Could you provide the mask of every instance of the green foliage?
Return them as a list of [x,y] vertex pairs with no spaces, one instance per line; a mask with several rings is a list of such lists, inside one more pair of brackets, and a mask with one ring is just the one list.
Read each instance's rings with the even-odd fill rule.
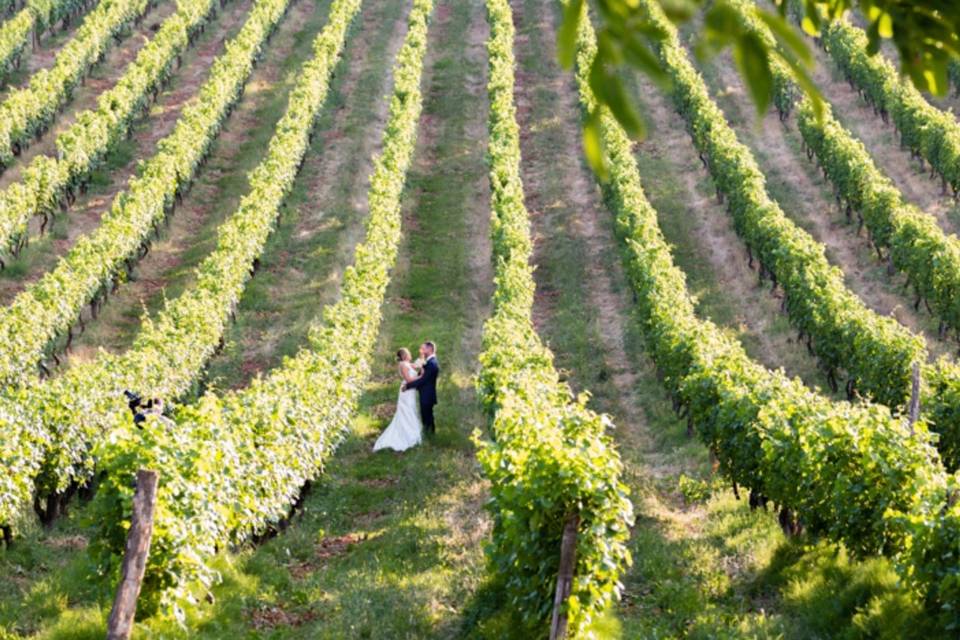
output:
[[89,6],[89,0],[27,0],[22,9],[14,16],[4,21],[0,27],[0,77],[4,76],[17,66],[25,48],[29,44],[32,32],[38,35],[51,28],[59,21],[81,12]]
[[[887,249],[891,264],[905,274],[919,296],[926,300],[941,320],[943,329],[960,330],[960,240],[943,232],[935,218],[907,203],[892,181],[877,168],[864,146],[834,118],[828,106],[819,108],[805,97],[800,102],[797,123],[808,153],[815,155],[819,166],[833,185],[838,203],[858,212],[879,255],[881,249]],[[924,366],[922,377],[925,383],[921,404],[931,425],[940,435],[938,446],[945,465],[952,470],[960,465],[960,369],[944,357],[935,366]],[[743,24],[773,47],[774,39],[763,25],[752,19],[747,6],[740,0],[729,0]],[[783,69],[773,69],[784,88],[793,82]],[[784,97],[799,94],[786,88]],[[829,27],[836,31],[841,22]],[[916,91],[905,86],[904,91]]]
[[[626,271],[637,297],[637,307],[648,348],[678,409],[685,414],[716,457],[726,477],[796,513],[809,532],[842,543],[859,556],[882,553],[895,559],[907,583],[921,592],[946,629],[958,625],[960,569],[952,559],[960,550],[960,511],[947,488],[957,481],[946,476],[932,443],[934,439],[921,421],[912,431],[884,406],[860,403],[832,402],[778,372],[767,371],[749,359],[740,345],[709,322],[697,320],[683,273],[673,263],[669,248],[657,225],[656,213],[644,197],[629,138],[609,114],[604,114],[602,131],[611,174],[604,193],[616,217],[617,231],[623,242]],[[661,43],[661,54],[669,69],[674,66],[675,88],[683,79],[680,74],[694,76],[675,37]],[[593,51],[591,29],[586,21],[581,30],[578,68],[588,68]],[[639,4],[667,28],[666,19],[651,0]],[[581,80],[581,101],[585,110],[594,109],[595,103]]]
[[862,31],[843,20],[836,20],[822,31],[822,41],[827,51],[844,73],[849,82],[856,86],[862,96],[885,116],[890,115],[900,135],[901,144],[929,161],[931,166],[952,189],[955,195],[960,193],[960,125],[953,114],[942,111],[931,105],[912,84],[903,81],[892,64],[879,55],[869,56],[865,50],[869,38]]
[[[691,64],[674,36],[660,42],[659,55],[672,80],[671,93],[676,107],[687,123],[688,131],[710,173],[717,191],[733,217],[736,230],[760,264],[760,271],[783,289],[785,308],[792,322],[809,342],[831,380],[845,374],[849,393],[857,391],[881,403],[895,407],[906,401],[910,386],[911,362],[926,362],[925,343],[892,318],[879,316],[868,308],[845,286],[842,273],[827,262],[823,246],[789,219],[767,193],[764,177],[749,149],[741,143],[710,96],[702,79]],[[673,29],[665,19],[664,28]]]
[[60,108],[70,101],[73,91],[94,64],[101,60],[120,32],[145,12],[150,4],[147,0],[104,0],[86,17],[74,36],[58,53],[53,68],[39,70],[31,76],[29,84],[24,88],[12,90],[0,106],[0,165],[9,165],[13,160],[15,151],[28,145],[31,138],[40,134],[50,125]]
[[702,479],[691,477],[681,472],[678,482],[678,489],[687,503],[699,503],[706,502],[713,495],[715,488],[712,483]]
[[[818,163],[835,187],[838,199],[859,213],[877,250],[886,249],[892,265],[905,274],[919,297],[927,301],[933,313],[940,317],[942,328],[960,331],[960,241],[954,236],[946,236],[934,217],[907,203],[891,180],[877,169],[865,148],[836,121],[828,109],[823,120],[817,120],[806,103],[801,103],[798,118],[798,124],[806,146],[817,158]],[[925,384],[921,404],[927,417],[941,436],[939,448],[948,469],[960,467],[960,416],[958,410],[960,399],[960,373],[956,364],[945,358],[933,366],[925,366],[922,375]]]
[[[869,23],[865,36],[858,38],[862,47],[861,53],[880,61],[878,53],[882,39],[892,39],[900,54],[900,68],[911,80],[914,88],[940,96],[946,95],[948,83],[948,65],[960,56],[960,11],[956,5],[932,0],[915,0],[911,2],[892,0],[871,0],[857,3]],[[844,13],[854,5],[850,0],[804,0],[805,19],[814,22],[814,29],[805,29],[812,35],[821,35],[844,25]]]
[[[286,516],[300,489],[319,474],[349,425],[369,371],[369,358],[380,325],[380,309],[400,238],[400,199],[414,146],[422,101],[419,86],[432,1],[416,0],[408,20],[408,32],[394,69],[394,89],[382,152],[376,160],[369,193],[370,210],[365,241],[355,249],[355,264],[344,272],[340,301],[324,309],[322,321],[313,326],[308,345],[265,378],[256,378],[247,389],[221,395],[207,394],[195,405],[179,408],[174,420],[150,419],[141,430],[126,423],[100,447],[105,478],[95,502],[103,513],[118,517],[129,512],[129,491],[124,489],[139,466],[151,466],[161,473],[157,513],[147,578],[147,597],[175,609],[199,587],[206,587],[217,578],[209,563],[216,549],[260,533]],[[349,24],[359,8],[359,0],[335,0],[328,24],[316,41],[316,57],[303,68],[267,157],[256,173],[264,189],[273,181],[289,182],[306,148],[307,138]],[[106,570],[116,569],[123,552],[124,518],[104,518],[96,536]],[[256,189],[244,200],[258,203]]]
[[513,97],[515,60],[513,53],[514,29],[510,4],[505,0],[487,0],[491,36],[488,45],[490,77],[488,84],[490,104],[489,141],[493,249],[496,272],[493,315],[484,326],[478,393],[490,419],[494,441],[483,441],[477,433],[478,457],[492,484],[490,507],[494,515],[494,535],[488,553],[496,579],[504,585],[514,607],[527,623],[544,632],[552,609],[562,533],[566,520],[576,513],[579,518],[574,584],[566,605],[572,637],[594,637],[589,628],[619,593],[619,575],[630,559],[625,545],[633,518],[619,458],[607,433],[609,419],[586,408],[586,397],[574,399],[568,386],[560,381],[553,365],[553,355],[538,338],[531,319],[535,285],[529,263],[532,247],[520,173],[520,140]]
[[[190,45],[220,5],[214,0],[178,0],[178,10],[165,20],[157,33],[139,52],[117,83],[99,96],[97,108],[77,113],[74,123],[56,137],[57,156],[37,155],[23,170],[21,180],[0,191],[0,244],[5,250],[15,252],[26,239],[27,224],[36,215],[50,216],[67,207],[76,192],[86,185],[91,175],[103,162],[108,152],[126,137],[136,118],[150,103],[173,72],[177,57]],[[0,379],[26,374],[35,363],[36,354],[30,353],[26,363],[16,366],[12,373],[0,363]],[[76,312],[68,315],[71,322],[76,318]],[[49,282],[45,286],[49,288],[59,285]]]
[[[102,354],[96,361],[75,367],[53,381],[27,385],[0,397],[0,407],[7,407],[18,416],[5,433],[3,489],[0,493],[0,521],[7,522],[30,493],[33,480],[40,496],[63,491],[72,483],[85,481],[93,471],[92,446],[119,420],[128,413],[122,391],[135,388],[151,397],[174,399],[188,391],[215,350],[250,273],[250,265],[261,252],[298,168],[314,117],[326,95],[328,81],[305,86],[292,114],[279,124],[294,131],[271,142],[270,162],[282,162],[283,171],[266,163],[250,174],[251,193],[242,201],[239,210],[220,228],[217,247],[198,267],[195,286],[174,301],[168,301],[157,319],[146,321],[131,350],[122,355]],[[200,89],[200,99],[185,108],[172,133],[158,144],[159,153],[143,165],[141,176],[133,180],[129,191],[118,196],[113,207],[94,234],[80,241],[61,261],[57,269],[16,299],[13,306],[0,313],[8,326],[39,313],[50,314],[49,324],[77,313],[89,294],[90,284],[108,280],[128,255],[133,254],[191,179],[240,94],[265,43],[289,5],[275,0],[258,0],[242,29],[213,64],[209,78]],[[51,285],[59,284],[56,293],[37,299]],[[36,319],[25,325],[39,331],[45,324]],[[337,55],[333,55],[324,68],[329,74]],[[19,332],[22,347],[29,337],[24,329]]]

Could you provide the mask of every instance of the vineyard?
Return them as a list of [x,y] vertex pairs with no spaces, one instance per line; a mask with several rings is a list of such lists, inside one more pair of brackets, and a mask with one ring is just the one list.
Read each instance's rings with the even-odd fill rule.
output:
[[[601,3],[554,0],[0,0],[0,639],[161,638],[955,638],[960,627],[960,85],[941,98],[923,94],[898,70],[893,49],[871,53],[866,18],[853,11],[804,39],[811,56],[809,78],[799,77],[787,56],[771,58],[772,107],[758,115],[737,49],[706,55],[697,40],[702,17],[675,24],[656,0],[635,0],[649,48],[620,54],[661,70],[659,80],[624,64],[622,86],[602,77],[611,42]],[[435,342],[441,367],[436,435],[403,452],[371,451],[397,405],[396,349]],[[784,34],[749,0],[722,0],[728,28],[776,51]],[[647,133],[632,137],[617,106],[622,98],[638,105]],[[801,3],[792,3],[784,19],[803,22]],[[133,396],[162,408],[137,409]]]

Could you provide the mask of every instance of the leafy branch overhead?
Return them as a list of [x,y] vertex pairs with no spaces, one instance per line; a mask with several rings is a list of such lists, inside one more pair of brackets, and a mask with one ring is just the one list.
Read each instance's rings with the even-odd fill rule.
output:
[[[843,19],[850,10],[858,9],[867,27],[866,54],[876,56],[883,40],[890,40],[898,50],[900,69],[918,89],[941,97],[947,93],[949,66],[960,58],[960,4],[933,0],[785,0],[773,0],[769,7],[753,6],[754,16],[767,25],[776,42],[765,41],[738,18],[736,9],[726,0],[658,0],[663,11],[674,24],[696,23],[695,50],[699,56],[712,56],[728,47],[759,114],[764,113],[776,97],[773,66],[777,61],[787,68],[797,86],[811,101],[820,117],[824,102],[809,75],[814,60],[803,33],[818,38],[826,24]],[[606,106],[632,138],[644,136],[644,122],[623,81],[626,70],[637,69],[664,87],[669,81],[651,46],[666,39],[666,35],[635,0],[597,0],[591,5],[597,10],[597,54],[589,71],[590,86],[599,104]],[[585,11],[585,0],[572,0],[565,5],[563,21],[558,33],[558,56],[565,69],[573,66],[577,31]],[[607,175],[600,146],[599,115],[594,112],[584,122],[584,145],[589,162],[601,176]]]

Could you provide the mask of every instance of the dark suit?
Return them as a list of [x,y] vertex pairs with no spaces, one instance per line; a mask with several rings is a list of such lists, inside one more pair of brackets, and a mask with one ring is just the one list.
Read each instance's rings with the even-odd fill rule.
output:
[[425,432],[430,435],[435,434],[435,425],[433,413],[434,407],[437,403],[436,383],[440,369],[436,356],[431,356],[424,365],[421,377],[405,385],[409,389],[417,389]]

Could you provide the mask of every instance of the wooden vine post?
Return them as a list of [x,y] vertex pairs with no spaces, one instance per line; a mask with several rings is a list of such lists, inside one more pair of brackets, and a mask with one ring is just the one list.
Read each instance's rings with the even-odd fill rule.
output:
[[914,362],[912,366],[912,379],[911,394],[909,404],[909,417],[908,417],[911,433],[914,433],[914,426],[919,418],[920,412],[920,363]]
[[576,563],[576,550],[579,521],[579,513],[573,513],[568,517],[563,530],[561,545],[560,561],[549,639],[554,640],[560,640],[566,637],[568,620],[567,615],[563,608],[564,603],[570,595]]
[[137,471],[137,484],[133,502],[133,512],[125,549],[120,581],[108,623],[107,640],[128,640],[132,631],[136,609],[136,605],[145,571],[151,541],[158,480],[158,472],[142,469]]

